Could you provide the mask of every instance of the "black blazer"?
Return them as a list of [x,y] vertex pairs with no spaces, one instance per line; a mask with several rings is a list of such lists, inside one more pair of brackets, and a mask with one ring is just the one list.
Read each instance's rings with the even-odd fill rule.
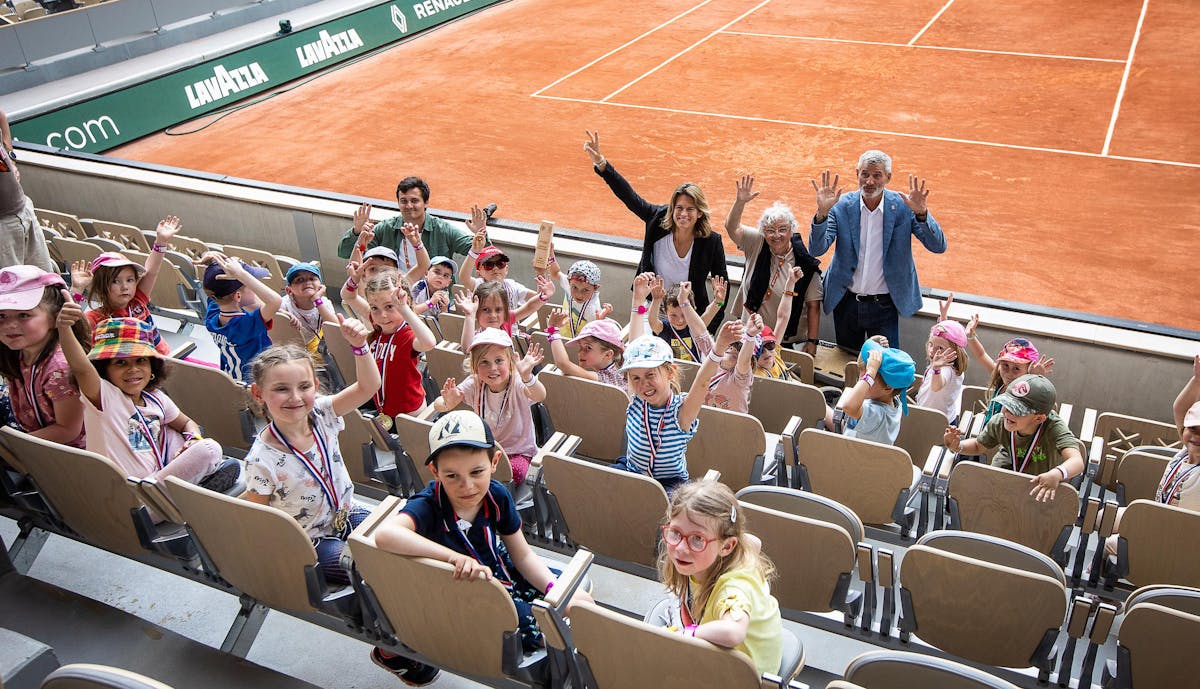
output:
[[[645,223],[645,232],[638,272],[657,272],[653,264],[653,248],[655,243],[670,234],[661,224],[670,209],[667,205],[651,204],[634,191],[626,179],[617,172],[610,161],[603,172],[594,168],[618,198],[640,219]],[[721,234],[712,232],[707,238],[695,238],[689,266],[688,279],[692,283],[696,311],[703,313],[710,303],[707,280],[710,275],[718,275],[728,280],[728,274]],[[710,324],[709,330],[715,333],[724,319],[724,306]]]

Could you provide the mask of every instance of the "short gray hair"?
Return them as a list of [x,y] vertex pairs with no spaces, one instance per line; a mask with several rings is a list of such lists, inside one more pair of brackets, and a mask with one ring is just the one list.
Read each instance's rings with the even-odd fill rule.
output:
[[873,164],[882,165],[886,174],[890,175],[892,172],[892,159],[885,152],[878,150],[868,150],[860,155],[856,170],[861,170],[868,166]]
[[761,232],[769,225],[782,221],[786,221],[790,228],[794,231],[798,224],[793,212],[789,206],[780,201],[775,201],[772,205],[764,210],[758,222],[758,229]]

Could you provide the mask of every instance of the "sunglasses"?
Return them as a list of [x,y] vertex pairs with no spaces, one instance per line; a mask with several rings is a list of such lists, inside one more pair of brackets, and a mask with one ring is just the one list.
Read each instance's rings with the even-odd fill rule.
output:
[[772,341],[764,342],[761,348],[765,351],[772,351],[776,349],[777,343]]
[[688,549],[696,553],[700,553],[705,551],[710,543],[721,540],[719,537],[715,538],[706,538],[700,533],[685,533],[674,527],[664,525],[661,529],[663,537],[667,544],[675,546],[682,542],[686,539]]
[[495,269],[502,268],[508,265],[509,261],[506,259],[499,259],[497,260],[484,262],[479,266],[483,269]]

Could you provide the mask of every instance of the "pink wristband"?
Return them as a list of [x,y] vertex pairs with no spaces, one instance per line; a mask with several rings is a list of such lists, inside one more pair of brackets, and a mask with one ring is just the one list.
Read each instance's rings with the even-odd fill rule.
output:
[[1066,469],[1060,465],[1055,468],[1062,474],[1062,476],[1064,481],[1069,479],[1070,477]]
[[351,347],[351,352],[356,356],[363,356],[368,355],[370,351],[369,347],[364,345],[365,346],[355,346]]
[[547,586],[544,592],[544,595],[548,595],[551,590],[552,590],[555,584],[555,582],[554,581],[550,581],[547,585]]
[[684,626],[684,634],[694,637],[696,636],[696,632],[698,625],[694,624]]
[[324,304],[325,302],[324,298],[319,298],[314,299],[314,305],[316,306],[320,306]]

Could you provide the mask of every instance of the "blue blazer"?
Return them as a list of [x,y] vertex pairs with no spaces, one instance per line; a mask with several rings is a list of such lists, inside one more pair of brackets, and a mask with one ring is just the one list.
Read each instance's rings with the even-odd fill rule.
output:
[[[926,249],[934,253],[944,253],[947,245],[944,234],[932,215],[927,214],[925,222],[919,222],[898,191],[885,190],[883,200],[883,270],[889,293],[899,313],[908,318],[920,309],[922,302],[917,274],[912,254],[912,236],[916,237]],[[810,224],[809,251],[813,256],[822,256],[836,240],[833,259],[824,276],[824,312],[831,313],[848,289],[857,266],[860,235],[860,190],[843,194],[823,222]]]

